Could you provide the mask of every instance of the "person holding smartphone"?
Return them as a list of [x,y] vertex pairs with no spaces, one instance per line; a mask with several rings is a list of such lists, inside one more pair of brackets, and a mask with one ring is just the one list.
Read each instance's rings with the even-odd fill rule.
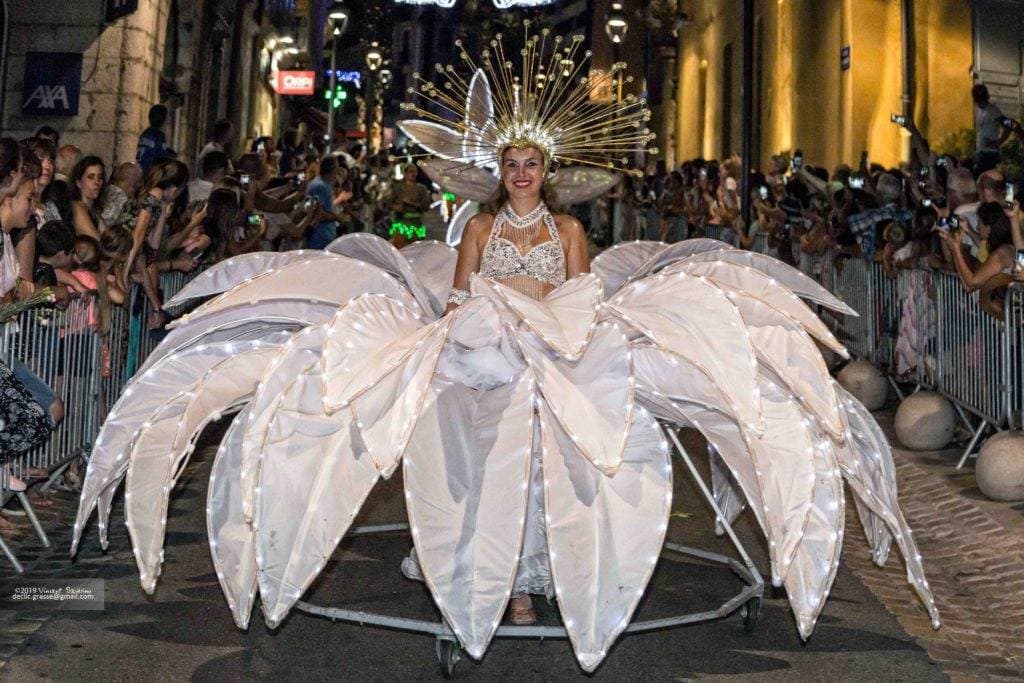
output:
[[[976,267],[969,263],[960,244],[961,236],[959,229],[939,232],[951,254],[957,273],[969,293],[978,290],[991,278],[1000,273],[1012,273],[1015,267],[1016,253],[1015,243],[1021,244],[1019,227],[1015,231],[1012,218],[1001,204],[996,202],[985,202],[978,209],[979,226],[988,244],[988,257]],[[1019,210],[1016,204],[1014,212],[1018,217],[1019,226]]]
[[338,230],[340,217],[334,210],[335,197],[333,189],[338,172],[338,162],[336,157],[328,155],[321,160],[318,177],[309,184],[306,191],[306,196],[314,198],[318,203],[322,212],[321,219],[310,232],[306,239],[305,247],[311,249],[323,249],[338,236]]

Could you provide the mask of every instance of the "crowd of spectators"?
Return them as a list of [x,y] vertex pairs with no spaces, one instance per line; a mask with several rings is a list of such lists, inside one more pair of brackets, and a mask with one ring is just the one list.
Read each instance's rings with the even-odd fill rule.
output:
[[[957,273],[969,291],[977,290],[999,272],[1024,278],[1019,191],[1024,188],[1019,177],[1004,177],[998,157],[982,146],[982,139],[997,147],[1013,134],[1024,144],[1024,129],[1018,121],[998,115],[998,124],[979,132],[979,153],[968,159],[934,153],[912,122],[895,116],[911,135],[912,160],[895,168],[885,168],[862,154],[858,167],[840,165],[831,170],[805,162],[800,151],[773,156],[763,169],[750,172],[750,222],[742,219],[741,160],[736,157],[722,161],[694,159],[669,172],[655,172],[639,180],[625,179],[611,198],[616,201],[612,213],[625,216],[615,224],[613,239],[656,239],[671,242],[702,234],[712,225],[726,242],[749,250],[761,234],[771,254],[811,275],[821,275],[824,256],[831,253],[834,267],[841,269],[845,259],[859,257],[880,262],[891,277],[906,268],[944,269]],[[989,107],[983,85],[974,94]]]
[[[191,169],[168,144],[164,130],[168,110],[159,104],[150,110],[148,127],[139,138],[136,159],[111,167],[109,159],[61,142],[59,132],[46,126],[29,139],[0,138],[0,323],[9,322],[31,305],[38,312],[66,309],[73,302],[87,311],[86,324],[102,339],[101,370],[109,374],[112,311],[145,298],[147,315],[140,325],[152,335],[161,335],[169,317],[163,308],[162,273],[192,273],[232,256],[254,251],[322,248],[346,232],[376,229],[388,237],[392,209],[425,212],[431,201],[430,192],[411,175],[416,191],[394,194],[400,185],[385,156],[367,157],[358,143],[325,154],[321,140],[307,141],[298,130],[288,131],[280,140],[264,137],[238,144],[230,121],[219,121]],[[50,386],[15,357],[0,362],[0,461],[6,462],[44,442],[63,414],[59,387]],[[7,472],[11,490],[21,489],[27,483]],[[48,505],[47,499],[35,496],[35,505]],[[29,479],[47,474],[32,470]],[[51,354],[61,354],[63,342]],[[61,330],[63,337],[78,330]]]

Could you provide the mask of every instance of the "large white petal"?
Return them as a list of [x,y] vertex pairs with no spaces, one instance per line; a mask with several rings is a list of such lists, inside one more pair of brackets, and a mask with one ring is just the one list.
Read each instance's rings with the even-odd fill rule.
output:
[[540,411],[543,454],[546,524],[552,574],[563,622],[582,668],[589,673],[600,664],[614,640],[627,626],[656,565],[665,536],[672,495],[670,449],[655,419],[643,409],[635,412],[628,446],[621,466],[614,477],[604,476],[583,459],[550,411],[543,405]]
[[550,355],[544,347],[524,336],[520,337],[522,350],[537,381],[539,390],[550,412],[583,456],[606,475],[614,475],[622,462],[634,408],[634,383],[631,356],[626,338],[616,324],[601,323],[579,361],[571,362]]
[[267,366],[250,403],[250,416],[246,423],[242,446],[239,475],[242,493],[242,508],[245,519],[251,523],[254,516],[254,493],[259,477],[260,461],[271,421],[286,389],[301,374],[314,367],[318,370],[323,345],[327,336],[327,324],[322,324],[307,328],[295,334],[280,350],[277,355]]
[[403,464],[409,517],[420,565],[435,601],[467,652],[476,659],[482,656],[502,617],[513,585],[523,535],[534,426],[533,379],[524,373],[517,382],[487,391],[477,391],[459,384],[434,381],[426,407],[410,442]]
[[[424,312],[434,318],[443,314],[446,304],[444,300],[435,298],[424,285],[416,270],[412,267],[406,257],[388,241],[372,233],[350,233],[338,238],[329,244],[324,250],[332,253],[346,256],[352,259],[372,265],[398,278],[405,284]],[[454,264],[452,264],[452,273],[454,276]]]
[[379,477],[377,467],[357,439],[348,410],[329,415],[320,413],[323,397],[319,373],[315,363],[296,378],[284,392],[275,409],[260,458],[259,485],[256,490],[253,526],[256,531],[256,553],[261,600],[266,622],[272,628],[277,626],[320,573],[351,524]]
[[728,296],[740,312],[758,358],[790,391],[830,435],[840,440],[845,437],[838,400],[833,387],[833,381],[817,347],[799,323],[757,299],[727,290]]
[[257,589],[257,571],[255,555],[255,536],[250,524],[245,520],[242,509],[240,476],[242,439],[249,412],[247,407],[241,411],[232,422],[218,449],[212,466],[207,495],[207,528],[212,560],[216,574],[236,625],[241,629],[247,629]]
[[591,271],[601,279],[605,296],[609,298],[647,262],[655,255],[667,247],[666,243],[658,241],[642,241],[638,240],[614,245],[598,254],[590,263]]
[[446,307],[449,294],[452,287],[457,259],[457,251],[452,246],[435,240],[420,240],[407,245],[399,251],[419,278],[432,300],[438,302],[442,313]]
[[463,136],[452,128],[430,121],[415,119],[411,119],[398,122],[399,128],[417,144],[431,154],[435,155],[448,160],[461,160],[463,156]]
[[471,279],[471,289],[473,293],[487,296],[502,304],[514,313],[524,325],[541,339],[553,350],[570,361],[580,357],[596,327],[602,296],[601,280],[591,273],[580,275],[562,284],[540,300],[535,300],[499,283],[474,275]]
[[705,276],[721,288],[731,290],[741,294],[745,297],[756,299],[799,322],[807,332],[844,357],[850,357],[845,349],[816,314],[800,299],[777,280],[756,269],[724,260],[713,261],[685,259],[669,267],[666,272],[682,271],[697,276]]
[[407,445],[421,413],[450,327],[463,311],[458,311],[428,326],[421,337],[422,343],[415,346],[395,370],[381,378],[372,386],[366,389],[349,404],[362,440],[382,475],[388,478],[394,472]]
[[[898,505],[894,466],[888,442],[884,434],[869,412],[853,396],[837,385],[836,389],[846,411],[849,427],[846,443],[835,448],[840,467],[856,498],[887,526],[904,559],[909,582],[922,599],[932,619],[933,627],[939,628],[939,616],[922,565],[922,560],[910,529]],[[885,555],[876,553],[876,562],[884,563]]]
[[713,377],[729,398],[732,409],[729,413],[739,417],[744,426],[756,432],[761,430],[760,400],[757,383],[757,360],[742,318],[739,312],[722,291],[710,283],[684,273],[674,273],[669,275],[648,277],[628,284],[607,303],[607,309],[637,329],[663,349],[670,350],[700,367],[708,376]]
[[732,245],[718,240],[707,238],[694,238],[672,244],[652,255],[647,261],[640,265],[627,281],[637,280],[658,272],[679,261],[697,254],[730,250],[735,250]]
[[253,252],[229,258],[217,263],[200,273],[190,281],[173,297],[164,303],[164,308],[169,309],[181,304],[188,300],[222,293],[251,278],[274,270],[287,264],[319,258],[333,258],[331,254],[317,250],[294,250],[282,252]]
[[753,268],[773,278],[800,297],[841,313],[856,316],[856,312],[821,285],[797,269],[770,256],[756,252],[738,249],[726,250],[695,254],[687,259],[692,262],[707,261],[724,261]]
[[173,323],[170,327],[181,327],[198,322],[216,312],[245,304],[257,305],[276,300],[304,301],[339,306],[357,296],[367,293],[386,294],[415,306],[408,289],[399,279],[380,268],[364,261],[342,256],[328,259],[319,258],[288,264],[272,272],[253,277],[201,306]]
[[332,413],[347,406],[353,398],[375,384],[385,375],[394,370],[431,331],[417,312],[394,299],[384,296],[371,294],[356,298],[344,306],[329,324],[321,362],[324,385],[324,409]]
[[161,569],[169,494],[192,448],[193,442],[207,423],[219,417],[221,413],[245,403],[252,395],[265,368],[277,353],[277,347],[265,347],[257,342],[247,344],[214,366],[190,388],[167,403],[160,411],[141,426],[131,448],[127,473],[125,501],[125,521],[133,543],[143,589],[152,595]]
[[[75,554],[87,521],[93,510],[98,505],[101,544],[105,549],[110,508],[116,490],[128,466],[129,449],[141,426],[169,401],[195,383],[213,366],[238,352],[245,342],[228,341],[215,344],[200,345],[168,356],[139,373],[128,383],[110,412],[94,443],[83,485],[74,527],[71,554]],[[277,334],[264,343],[277,344],[284,342],[281,333]]]

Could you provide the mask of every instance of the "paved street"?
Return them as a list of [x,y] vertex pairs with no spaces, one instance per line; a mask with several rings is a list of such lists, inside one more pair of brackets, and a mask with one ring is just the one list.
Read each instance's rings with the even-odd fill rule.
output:
[[[214,576],[208,552],[202,502],[213,449],[201,447],[172,500],[164,573],[154,598],[140,591],[125,527],[115,524],[108,554],[100,553],[94,529],[76,563],[67,560],[67,526],[76,502],[69,494],[58,494],[58,505],[44,516],[55,547],[44,553],[30,534],[16,541],[29,576],[40,578],[102,578],[106,583],[106,607],[100,612],[62,610],[51,615],[7,612],[0,616],[0,654],[4,679],[111,677],[117,679],[235,679],[256,677],[394,679],[437,679],[439,675],[432,637],[331,622],[296,612],[275,632],[270,632],[257,614],[247,634],[235,629]],[[1020,511],[976,502],[963,476],[951,476],[947,462],[898,453],[901,492],[912,526],[920,515],[932,514],[932,528],[915,527],[946,628],[936,633],[922,627],[923,613],[903,583],[903,569],[894,554],[885,572],[871,566],[858,523],[850,516],[843,565],[818,627],[808,644],[800,643],[782,593],[769,594],[756,632],[744,634],[739,618],[622,638],[594,677],[601,680],[717,678],[872,680],[940,680],[948,673],[972,677],[1020,676],[1013,625],[1022,622],[1021,615],[998,614],[999,627],[983,623],[995,597],[980,570],[969,576],[953,565],[968,560],[940,550],[958,543],[945,508],[961,502],[971,507],[967,522],[991,533],[1016,531],[1016,550],[1020,544]],[[429,619],[437,615],[423,586],[403,579],[397,568],[410,542],[404,534],[355,539],[340,551],[309,599],[313,602]],[[714,607],[741,586],[729,571],[694,562],[666,559],[659,566],[640,611],[643,619]],[[496,640],[481,663],[462,660],[456,668],[457,678],[534,680],[581,677],[567,641]],[[676,542],[727,551],[727,545],[711,533],[706,507],[680,466],[669,536]],[[398,476],[377,491],[364,521],[372,523],[403,520]],[[744,517],[739,529],[761,570],[766,567],[763,546]],[[908,482],[938,504],[923,511]],[[684,441],[692,453],[701,453],[701,439],[690,433]],[[544,623],[558,622],[554,606],[540,606]],[[976,568],[987,560],[976,549],[970,560]],[[935,486],[946,486],[953,503],[947,504]],[[203,442],[215,444],[216,429],[209,430]]]

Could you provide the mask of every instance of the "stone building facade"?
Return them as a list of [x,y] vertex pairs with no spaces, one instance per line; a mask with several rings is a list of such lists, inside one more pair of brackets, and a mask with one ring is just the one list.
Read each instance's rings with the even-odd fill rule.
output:
[[[279,103],[266,77],[272,47],[279,30],[263,10],[265,3],[246,0],[137,0],[137,8],[126,16],[109,21],[106,17],[108,0],[0,0],[6,3],[0,110],[0,127],[4,135],[20,138],[32,135],[40,126],[49,125],[61,132],[61,142],[77,145],[86,153],[95,153],[114,164],[134,159],[138,135],[146,128],[149,108],[159,102],[169,106],[170,116],[165,130],[171,147],[187,162],[193,161],[218,118],[231,118],[239,135],[236,151],[251,137],[279,134]],[[78,112],[70,117],[23,111],[26,56],[30,53],[78,53],[83,55]]]

